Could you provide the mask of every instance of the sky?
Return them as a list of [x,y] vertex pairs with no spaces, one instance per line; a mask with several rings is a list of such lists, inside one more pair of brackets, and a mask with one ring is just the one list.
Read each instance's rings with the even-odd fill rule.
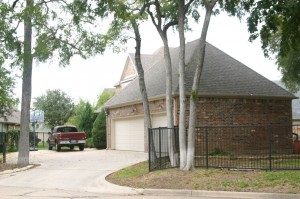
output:
[[[79,99],[87,100],[93,104],[97,102],[97,96],[106,88],[111,88],[119,81],[128,53],[133,53],[135,49],[134,40],[127,42],[127,51],[117,54],[108,49],[104,54],[85,60],[78,57],[72,58],[70,65],[64,68],[59,66],[54,59],[53,63],[40,64],[34,63],[32,81],[32,101],[37,97],[45,94],[47,90],[60,89],[72,97],[75,103],[79,102]],[[248,41],[249,35],[247,28],[246,19],[241,21],[234,17],[230,17],[223,13],[219,15],[212,16],[207,36],[207,41],[218,48],[270,80],[279,80],[281,77],[274,60],[270,60],[264,57],[261,47],[260,40],[258,39],[252,43]],[[151,54],[157,49],[162,46],[161,40],[153,25],[149,22],[140,26],[142,41],[142,53],[147,54]],[[192,31],[186,33],[186,41],[188,42],[199,38],[201,33],[202,21],[199,24],[191,23]],[[168,35],[170,48],[179,46],[178,32],[169,29]],[[22,85],[21,80],[19,78],[15,90],[16,97],[21,98],[21,89]]]

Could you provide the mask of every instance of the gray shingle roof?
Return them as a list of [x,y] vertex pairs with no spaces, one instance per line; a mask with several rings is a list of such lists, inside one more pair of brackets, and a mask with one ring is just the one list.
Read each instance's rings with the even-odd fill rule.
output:
[[[203,96],[241,96],[274,97],[287,98],[291,99],[296,97],[295,96],[275,84],[225,53],[207,42],[204,64],[198,93]],[[166,88],[165,79],[166,76],[163,56],[162,58],[152,63],[152,65],[149,69],[145,71],[145,81],[149,99],[164,96]],[[131,84],[126,87],[107,102],[104,106],[107,107],[121,106],[123,104],[139,102],[141,101],[141,97],[138,82],[138,77]],[[196,40],[186,45],[186,61],[187,65],[186,72],[186,91],[188,95],[191,90],[196,63],[193,61],[199,53],[198,44],[199,40]],[[172,75],[173,79],[172,86],[173,94],[179,94],[178,64],[179,58],[179,48],[171,48],[170,50],[172,61]]]
[[15,124],[20,124],[20,111],[13,111],[11,115],[7,115],[6,118],[2,117],[0,117],[0,123],[4,123]]

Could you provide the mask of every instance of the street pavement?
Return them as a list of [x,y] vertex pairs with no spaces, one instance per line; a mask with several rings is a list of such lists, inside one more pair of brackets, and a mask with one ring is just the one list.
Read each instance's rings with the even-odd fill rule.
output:
[[[63,150],[62,152],[50,151],[34,151],[30,152],[30,164],[39,164],[40,166],[33,168],[20,171],[12,171],[0,174],[0,199],[17,199],[21,198],[36,199],[75,199],[79,198],[96,199],[100,198],[117,199],[181,199],[188,198],[213,199],[217,198],[228,199],[238,199],[236,198],[247,199],[257,198],[266,199],[300,199],[300,195],[286,194],[250,193],[232,192],[197,191],[185,190],[166,190],[144,189],[136,189],[118,186],[110,183],[105,180],[106,176],[115,171],[142,161],[147,160],[147,154],[140,152],[119,151],[111,150],[100,150],[88,149],[84,151],[75,151]],[[12,153],[7,158],[9,163],[15,163],[17,160],[17,153]]]

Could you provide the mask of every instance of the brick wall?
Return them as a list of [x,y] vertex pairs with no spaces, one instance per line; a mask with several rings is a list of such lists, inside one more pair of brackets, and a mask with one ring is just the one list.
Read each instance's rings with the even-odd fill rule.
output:
[[[197,126],[204,125],[256,125],[279,124],[292,124],[292,115],[291,100],[260,99],[245,99],[223,98],[199,98],[197,105]],[[187,121],[189,121],[189,99],[187,99],[187,111],[186,115],[187,117]],[[179,118],[179,108],[178,106],[176,117],[176,124],[178,124]]]
[[[196,126],[201,126],[206,125],[210,126],[241,125],[249,125],[253,126],[275,124],[292,125],[292,115],[291,100],[259,99],[245,99],[223,98],[199,98],[197,105],[197,122]],[[237,148],[244,151],[250,150],[253,152],[259,145],[259,151],[269,149],[269,135],[267,127],[245,127],[241,128],[237,127],[234,132],[231,128],[210,128],[209,148],[209,152],[219,149],[226,151],[236,151]],[[290,133],[291,128],[289,125],[288,127],[272,128],[272,147],[277,150],[291,150],[293,146]],[[202,149],[199,152],[204,150],[204,132],[200,131],[196,133],[196,141]],[[186,114],[187,118],[187,125],[189,120],[189,99],[187,99],[187,110]],[[179,117],[179,108],[177,109],[176,122],[178,125]]]
[[[198,100],[197,121],[197,126],[204,125],[211,125],[215,126],[226,125],[257,125],[280,124],[292,124],[292,119],[291,100],[260,99],[246,99],[224,98],[201,98]],[[125,106],[120,108],[115,108],[109,109],[109,115],[107,119],[107,132],[108,148],[111,148],[111,142],[110,144],[112,119],[117,119],[126,117],[143,116],[143,108],[142,103],[138,104]],[[166,112],[164,99],[149,102],[151,113],[155,113]],[[238,138],[245,140],[245,150],[251,146],[253,146],[257,143],[255,140],[249,141],[253,135],[255,131],[247,131],[245,138]],[[290,147],[290,140],[285,137],[287,136],[280,136],[273,142],[278,146],[282,145]],[[179,121],[179,108],[178,97],[175,101],[175,125],[178,125]],[[256,133],[256,137],[260,140],[265,139],[266,134]],[[188,122],[189,106],[189,99],[187,99],[187,111],[186,113]],[[228,135],[221,135],[225,139]],[[147,140],[147,136],[145,134],[145,140]],[[211,149],[214,150],[215,147]]]

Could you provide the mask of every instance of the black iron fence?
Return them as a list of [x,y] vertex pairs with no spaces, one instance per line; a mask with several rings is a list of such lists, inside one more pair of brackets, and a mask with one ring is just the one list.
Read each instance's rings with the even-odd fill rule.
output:
[[[194,167],[213,168],[248,169],[279,170],[300,170],[300,125],[270,125],[268,126],[203,126],[195,128],[195,152]],[[174,157],[179,163],[179,143],[178,126],[173,129],[159,128],[149,129],[149,171],[174,167],[179,167],[174,162]],[[170,150],[172,141],[169,141],[174,139],[173,150]]]

